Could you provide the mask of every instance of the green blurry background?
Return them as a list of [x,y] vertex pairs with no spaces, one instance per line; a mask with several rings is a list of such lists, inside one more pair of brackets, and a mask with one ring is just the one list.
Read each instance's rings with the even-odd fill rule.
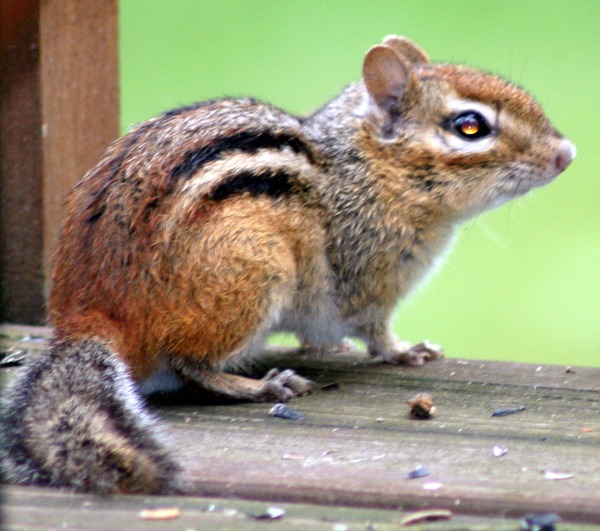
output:
[[298,114],[309,113],[337,94],[344,85],[359,78],[363,53],[389,33],[405,34],[423,47],[434,61],[460,62],[503,75],[525,87],[540,100],[554,124],[577,145],[578,155],[573,165],[551,185],[464,225],[452,253],[436,276],[398,309],[395,328],[402,338],[417,341],[426,337],[445,346],[448,356],[600,366],[600,192],[599,104],[600,100],[600,0],[419,1],[359,0],[301,1],[297,0],[120,0],[122,126],[123,130],[164,110],[203,99],[225,96],[255,96]]

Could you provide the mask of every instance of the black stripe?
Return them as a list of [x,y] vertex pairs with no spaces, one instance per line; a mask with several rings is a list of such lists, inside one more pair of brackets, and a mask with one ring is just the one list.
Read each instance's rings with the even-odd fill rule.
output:
[[[107,169],[102,173],[95,171],[94,179],[104,179],[98,190],[94,192],[86,209],[89,213],[86,219],[87,223],[95,223],[103,214],[106,208],[105,196],[117,176],[120,172],[125,161],[131,149],[142,137],[147,131],[153,128],[152,122],[145,122],[128,134],[116,141],[123,144],[119,151],[113,157],[109,164]],[[77,187],[83,186],[83,180],[77,184]]]
[[268,171],[257,173],[246,171],[235,174],[215,188],[208,197],[214,200],[222,200],[232,195],[248,192],[253,196],[266,195],[276,198],[290,194],[294,186],[293,177],[284,171],[280,170],[275,172]]
[[309,160],[313,160],[310,148],[298,137],[287,133],[275,134],[268,132],[257,133],[252,131],[247,131],[232,135],[215,139],[210,145],[190,151],[183,156],[183,160],[171,170],[171,178],[174,179],[190,177],[204,165],[218,158],[225,152],[239,150],[252,154],[261,149],[290,147],[294,152],[306,155]]

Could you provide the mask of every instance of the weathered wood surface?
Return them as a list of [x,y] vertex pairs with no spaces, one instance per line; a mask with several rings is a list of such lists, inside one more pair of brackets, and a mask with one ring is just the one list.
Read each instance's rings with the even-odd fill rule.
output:
[[[269,352],[264,366],[293,367],[317,383],[315,393],[288,404],[305,415],[305,420],[291,421],[269,416],[270,404],[159,405],[156,410],[166,426],[168,444],[179,458],[195,495],[253,500],[257,506],[297,503],[311,505],[295,513],[301,521],[320,522],[320,514],[335,514],[342,507],[355,507],[350,523],[370,520],[385,525],[397,525],[402,511],[436,507],[450,509],[457,514],[481,517],[471,522],[515,529],[502,517],[519,518],[528,513],[556,512],[567,522],[600,523],[600,369],[444,359],[421,368],[393,367],[377,363],[360,354],[333,356],[317,361],[306,354]],[[23,506],[52,503],[57,510],[75,506],[73,518],[84,518],[86,497],[75,497],[50,491],[7,487],[6,515],[11,525],[25,524]],[[15,348],[41,349],[45,329],[17,329],[0,327],[0,351]],[[430,391],[438,407],[435,417],[425,421],[410,420],[406,400],[419,391]],[[203,512],[203,501],[184,498],[177,502],[197,512],[200,523],[216,516]],[[143,498],[130,497],[101,503],[138,510]],[[525,411],[511,416],[491,418],[494,409],[526,405]],[[430,476],[408,480],[406,474],[420,464],[429,468]],[[492,457],[491,448],[500,444],[509,450],[504,457]],[[569,479],[547,480],[545,471],[573,475]],[[121,517],[134,518],[126,509],[114,515],[119,525],[130,527]],[[379,511],[362,520],[360,508]],[[30,339],[14,344],[14,335],[28,335]],[[334,381],[340,388],[326,391],[320,388]],[[262,525],[244,517],[248,526]],[[243,501],[240,506],[240,514],[247,512]],[[293,528],[291,517],[284,528]],[[7,374],[13,369],[2,369],[0,374]]]
[[[152,529],[202,531],[210,530],[231,531],[245,530],[300,531],[314,530],[365,531],[390,531],[399,529],[403,518],[412,512],[393,510],[345,507],[320,504],[274,503],[227,498],[193,497],[158,497],[124,496],[105,498],[56,492],[50,489],[11,487],[6,489],[5,502],[6,506],[4,526],[5,531],[42,529],[46,530],[61,529],[95,530],[108,529],[147,530]],[[455,513],[450,520],[424,523],[407,528],[416,531],[454,530],[469,531],[516,531],[519,527],[520,520],[474,516]],[[141,511],[148,508],[174,508],[180,508],[180,516],[171,520],[152,521],[141,519]],[[257,516],[265,514],[268,508],[281,508],[286,511],[282,518],[276,521],[256,520]],[[581,531],[598,528],[592,525],[563,522],[556,527],[560,531]]]

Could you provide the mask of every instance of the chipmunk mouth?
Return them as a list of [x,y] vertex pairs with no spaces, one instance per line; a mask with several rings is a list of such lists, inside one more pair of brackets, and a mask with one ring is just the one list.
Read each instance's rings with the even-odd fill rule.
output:
[[496,191],[500,197],[504,197],[504,201],[522,196],[532,189],[540,187],[548,184],[564,171],[565,171],[572,162],[576,155],[576,148],[568,139],[561,139],[555,151],[551,156],[544,167],[538,168],[528,166],[519,168],[504,179]]
[[548,184],[569,167],[576,155],[576,149],[573,143],[566,139],[560,139],[554,152],[543,167],[537,167],[519,164],[515,169],[507,174],[493,186],[488,189],[486,199],[480,211],[492,210],[511,200],[521,197],[531,190]]

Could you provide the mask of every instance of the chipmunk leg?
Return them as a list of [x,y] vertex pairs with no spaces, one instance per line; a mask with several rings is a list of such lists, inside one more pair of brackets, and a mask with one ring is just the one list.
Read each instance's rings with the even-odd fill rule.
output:
[[193,359],[180,357],[173,359],[171,364],[174,369],[184,380],[193,381],[205,389],[231,398],[256,402],[271,401],[286,402],[292,398],[309,394],[312,389],[312,382],[298,375],[293,371],[289,369],[281,371],[277,369],[272,369],[261,379],[256,379],[220,371],[204,366]]
[[396,341],[383,349],[376,346],[369,346],[369,353],[373,356],[380,356],[387,362],[393,364],[406,364],[416,366],[424,365],[428,361],[432,361],[443,357],[443,351],[441,347],[428,341],[424,341],[414,345],[407,342]]
[[[244,354],[256,351],[284,308],[290,306],[290,299],[297,288],[299,271],[297,249],[305,245],[301,240],[305,235],[289,228],[290,208],[275,209],[270,198],[244,196],[227,200],[212,212],[210,219],[204,222],[175,254],[180,260],[171,284],[169,305],[163,309],[157,329],[173,331],[165,350],[170,353],[169,364],[182,381],[193,382],[210,391],[236,399],[256,401],[283,401],[309,393],[311,383],[290,370],[271,370],[261,380],[229,373],[229,368],[243,362]],[[197,233],[203,235],[194,240]]]
[[420,366],[429,361],[435,360],[443,357],[443,349],[438,345],[425,341],[412,345],[410,343],[397,340],[393,334],[388,330],[387,325],[372,325],[367,328],[368,342],[368,351],[371,356],[376,357],[381,357],[387,362],[391,364],[406,364],[414,366]]

